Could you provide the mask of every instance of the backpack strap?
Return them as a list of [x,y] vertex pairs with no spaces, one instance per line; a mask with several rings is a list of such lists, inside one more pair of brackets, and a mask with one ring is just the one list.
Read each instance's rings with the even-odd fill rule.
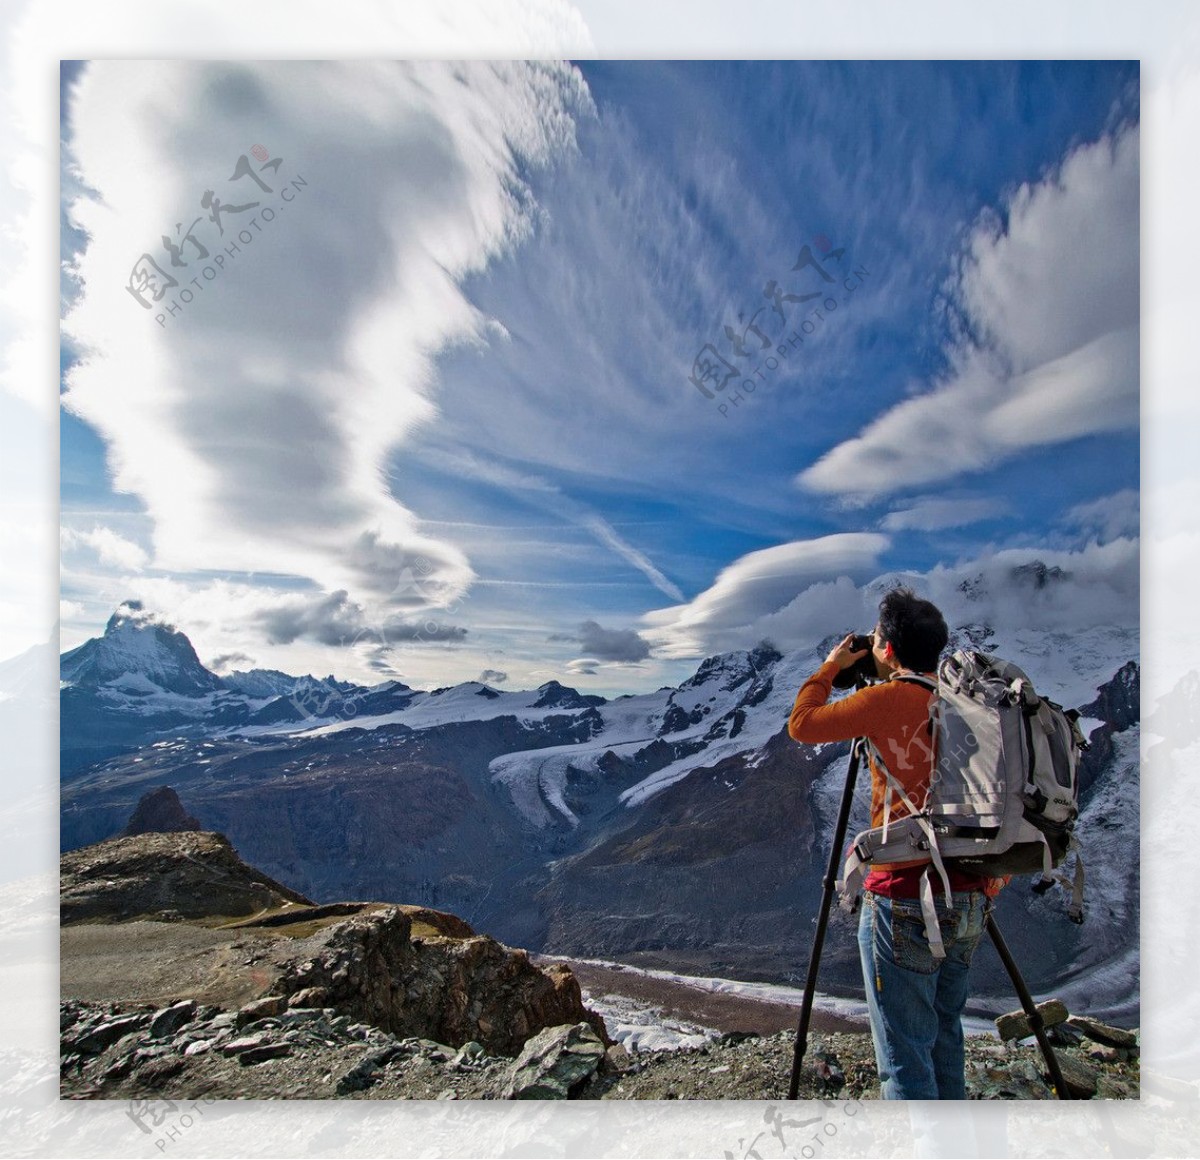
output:
[[1074,874],[1070,877],[1062,870],[1055,874],[1049,866],[1044,869],[1042,877],[1033,887],[1035,893],[1042,894],[1057,884],[1072,893],[1068,908],[1068,918],[1078,926],[1084,922],[1084,911],[1083,906],[1086,875],[1081,847],[1076,835],[1072,834],[1068,844],[1068,852],[1073,852],[1075,856]]
[[946,955],[935,906],[933,889],[930,877],[930,869],[928,866],[920,878],[920,902],[929,949],[935,959],[944,959]]
[[[891,774],[875,746],[868,743],[870,751],[891,790],[897,794],[913,819],[925,835],[932,867],[939,875],[948,907],[953,905],[953,898],[947,870],[938,845],[937,835],[926,814],[917,808],[916,804],[895,777]],[[940,959],[946,957],[935,907],[933,890],[928,866],[921,877],[920,898],[926,934],[931,952],[935,958]],[[891,794],[885,795],[884,841],[886,841],[887,820]]]
[[894,681],[900,681],[918,684],[929,689],[936,692],[938,686],[936,680],[916,673],[899,673],[888,679]]

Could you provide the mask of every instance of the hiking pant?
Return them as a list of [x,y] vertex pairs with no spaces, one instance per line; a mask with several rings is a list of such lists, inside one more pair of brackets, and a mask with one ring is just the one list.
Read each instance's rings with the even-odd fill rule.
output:
[[982,892],[954,893],[951,908],[941,892],[935,897],[939,923],[946,955],[936,960],[929,949],[919,900],[876,895],[868,891],[863,895],[858,934],[867,1001],[883,1099],[965,1099],[964,1046],[961,1013],[967,999],[969,961],[980,940],[991,902]]

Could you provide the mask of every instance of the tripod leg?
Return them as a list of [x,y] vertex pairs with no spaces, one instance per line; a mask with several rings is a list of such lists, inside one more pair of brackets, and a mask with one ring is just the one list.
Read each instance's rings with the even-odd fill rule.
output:
[[803,1058],[806,1052],[808,1031],[820,959],[837,878],[837,874],[846,832],[860,760],[860,744],[856,740],[852,745],[850,763],[842,796],[826,873],[823,883],[823,895],[808,968],[798,1027],[789,1087],[788,1100],[797,1100]]
[[1069,1099],[1065,1082],[1055,1054],[1046,1036],[1044,1018],[1039,1011],[1001,934],[993,916],[989,914],[986,923],[986,928],[1013,983],[1046,1062],[1057,1096],[1061,1100]]

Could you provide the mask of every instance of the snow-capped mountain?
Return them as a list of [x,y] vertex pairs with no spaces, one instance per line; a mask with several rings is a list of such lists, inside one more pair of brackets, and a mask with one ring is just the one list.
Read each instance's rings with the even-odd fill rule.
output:
[[187,697],[198,697],[221,688],[221,680],[202,665],[187,636],[157,621],[146,613],[140,601],[130,601],[121,605],[109,619],[103,636],[88,641],[63,655],[60,661],[61,680],[66,684],[96,689],[103,686],[135,694],[165,692]]
[[[839,635],[785,655],[768,643],[707,658],[680,687],[604,700],[551,681],[533,690],[498,690],[476,681],[424,692],[391,682],[373,688],[262,671],[203,679],[193,650],[137,616],[113,617],[104,652],[84,645],[63,657],[64,771],[62,841],[67,849],[118,831],[145,790],[168,783],[205,827],[222,830],[258,865],[314,897],[381,897],[446,907],[513,944],[582,956],[616,958],[636,964],[792,983],[804,965],[845,767],[846,745],[797,746],[785,726],[797,691]],[[995,653],[1022,665],[1042,694],[1084,713],[1093,743],[1084,772],[1084,811],[1080,829],[1087,861],[1092,928],[1067,924],[1060,899],[1013,886],[1001,896],[1000,920],[1035,992],[1066,984],[1088,991],[1094,1014],[1129,1018],[1136,1007],[1138,710],[1137,633],[1103,623],[1069,633],[995,628],[977,591],[966,593],[951,645]],[[851,921],[834,919],[822,985],[852,993],[860,985]],[[980,986],[1010,1000],[1010,986],[997,962],[983,961]],[[1030,571],[1013,585],[1054,585],[1055,577]],[[865,827],[865,793],[850,827]],[[119,659],[147,663],[113,675]],[[194,692],[178,692],[181,672]]]
[[188,637],[146,611],[137,600],[123,603],[109,619],[104,634],[60,656],[61,762],[65,776],[100,759],[147,745],[165,736],[199,737],[239,730],[297,729],[314,722],[343,720],[361,711],[378,714],[407,704],[412,691],[395,680],[368,688],[334,678],[296,677],[273,670],[252,670],[219,676],[202,665]]

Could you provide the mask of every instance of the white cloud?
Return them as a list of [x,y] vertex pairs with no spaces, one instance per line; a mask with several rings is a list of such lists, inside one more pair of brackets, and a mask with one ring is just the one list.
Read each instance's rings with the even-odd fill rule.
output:
[[[88,357],[69,373],[66,405],[98,430],[108,444],[114,487],[140,496],[152,521],[155,562],[161,569],[275,572],[303,577],[382,616],[406,567],[420,565],[442,602],[463,593],[475,575],[460,548],[417,532],[418,518],[390,496],[380,474],[384,457],[437,412],[431,360],[449,344],[480,341],[484,323],[461,291],[461,281],[513,247],[529,232],[533,207],[519,169],[551,163],[573,147],[573,112],[588,103],[581,79],[568,65],[409,62],[233,63],[97,61],[83,73],[72,109],[72,144],[79,177],[96,194],[80,196],[70,207],[72,219],[90,235],[77,267],[85,288],[64,329]],[[158,238],[193,222],[207,259],[188,243],[179,286],[154,310],[143,310],[126,290],[132,265],[146,251],[172,269]],[[260,175],[276,191],[300,177],[292,202],[272,201],[248,179],[231,182],[235,160],[258,142],[283,164]],[[223,238],[198,203],[212,189],[227,206],[258,200],[277,209],[273,224],[248,227],[264,211],[226,212]],[[218,271],[160,328],[153,318],[205,268]]]
[[98,526],[87,532],[79,532],[65,527],[60,530],[60,543],[63,550],[68,551],[81,544],[93,550],[102,564],[125,571],[141,572],[146,566],[150,557],[142,547],[105,526]]
[[1065,513],[1064,522],[1096,535],[1105,541],[1124,536],[1136,536],[1139,530],[1140,518],[1140,496],[1138,490],[1125,489],[1090,502],[1078,504]]
[[[925,595],[939,605],[952,625],[982,620],[1004,633],[1033,629],[1049,633],[1072,633],[1099,626],[1112,626],[1136,631],[1139,623],[1140,567],[1138,538],[1123,537],[1102,545],[1093,542],[1078,551],[1037,548],[1006,549],[951,566],[939,565],[918,579]],[[1049,571],[1045,583],[1039,579],[1039,562]]]
[[893,510],[880,523],[882,530],[890,532],[905,530],[932,531],[964,526],[1005,514],[1010,509],[1006,503],[994,498],[961,498],[932,496],[910,502],[910,506]]
[[1087,435],[1137,427],[1139,395],[1139,130],[1129,126],[1117,134],[1073,150],[1057,170],[1035,184],[1024,184],[1006,201],[1004,219],[989,211],[976,223],[946,293],[959,317],[959,335],[946,352],[951,372],[930,389],[893,407],[796,477],[809,490],[846,495],[879,495],[984,468],[1024,449]]
[[641,635],[654,646],[658,655],[665,657],[686,657],[744,647],[747,626],[756,624],[784,608],[797,597],[797,593],[848,574],[867,572],[877,566],[879,556],[890,545],[887,537],[874,533],[840,533],[812,540],[791,542],[747,554],[723,569],[711,586],[687,603],[643,614]]
[[[753,553],[724,569],[715,585],[684,607],[647,614],[643,635],[656,644],[656,654],[666,657],[701,656],[751,646],[765,637],[785,651],[814,644],[831,635],[869,628],[876,620],[879,600],[885,590],[899,583],[910,586],[939,606],[951,627],[984,622],[1003,635],[1030,630],[1047,634],[1077,632],[1099,626],[1137,630],[1139,610],[1139,556],[1137,539],[1120,538],[1102,546],[1094,542],[1077,551],[1042,548],[1005,549],[951,565],[938,565],[925,572],[883,573],[862,584],[830,565],[825,579],[801,574],[781,585],[763,584],[761,553]],[[864,547],[860,564],[871,564],[874,555]],[[720,610],[705,616],[715,603]],[[783,545],[797,550],[805,545]]]

